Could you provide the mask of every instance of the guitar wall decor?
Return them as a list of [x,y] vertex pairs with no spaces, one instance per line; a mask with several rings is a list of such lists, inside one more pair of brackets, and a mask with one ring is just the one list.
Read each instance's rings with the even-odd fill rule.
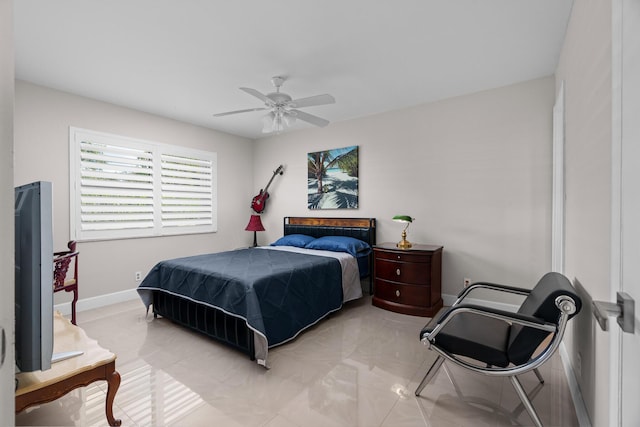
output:
[[268,189],[273,180],[277,174],[283,175],[283,165],[280,165],[273,173],[273,175],[264,189],[261,189],[258,195],[253,198],[251,204],[251,208],[258,214],[263,212],[265,208],[266,202],[269,197]]

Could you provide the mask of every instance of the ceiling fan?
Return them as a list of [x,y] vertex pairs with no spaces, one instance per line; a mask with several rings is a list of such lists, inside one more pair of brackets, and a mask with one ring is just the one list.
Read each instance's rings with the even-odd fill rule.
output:
[[243,87],[240,87],[241,90],[263,101],[265,106],[257,108],[238,110],[214,114],[214,117],[220,117],[240,113],[269,110],[269,113],[263,117],[263,133],[279,132],[292,125],[298,119],[312,124],[316,126],[323,127],[329,124],[329,121],[314,115],[305,112],[298,109],[306,107],[323,105],[335,103],[333,96],[326,94],[297,99],[293,99],[290,95],[279,91],[286,78],[279,76],[275,76],[270,80],[277,91],[265,95],[255,89]]

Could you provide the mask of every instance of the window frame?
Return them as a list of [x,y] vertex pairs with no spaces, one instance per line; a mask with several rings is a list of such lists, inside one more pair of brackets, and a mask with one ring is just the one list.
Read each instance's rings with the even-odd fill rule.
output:
[[[124,239],[207,233],[217,232],[217,153],[180,146],[167,144],[75,127],[69,127],[69,151],[70,169],[69,184],[70,230],[71,240],[82,241],[115,240]],[[82,171],[81,144],[83,140],[95,144],[101,144],[115,147],[114,151],[123,150],[139,150],[151,156],[152,166],[151,180],[152,186],[152,219],[145,219],[151,222],[151,226],[138,228],[83,229],[83,225],[90,222],[83,222],[82,211],[82,188],[97,188],[93,186],[82,186]],[[207,189],[210,188],[210,222],[202,225],[163,225],[163,191],[162,187],[163,173],[163,155],[194,160],[203,164],[205,186],[201,186],[204,196],[201,201],[209,202]],[[209,222],[209,216],[200,208],[199,215],[205,215],[204,222]],[[110,187],[123,190],[127,185]],[[99,168],[97,174],[107,173]],[[210,165],[210,175],[207,175],[208,165]],[[210,187],[206,178],[210,176]],[[116,212],[113,216],[120,215]]]

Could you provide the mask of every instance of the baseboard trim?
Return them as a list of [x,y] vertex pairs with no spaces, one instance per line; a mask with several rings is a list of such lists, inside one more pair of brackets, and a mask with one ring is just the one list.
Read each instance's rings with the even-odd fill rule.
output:
[[564,343],[561,343],[559,350],[561,358],[571,395],[573,400],[577,418],[580,426],[583,427],[590,427],[592,426],[577,379],[569,356]]
[[[136,289],[122,291],[78,300],[76,306],[77,312],[81,312],[127,301],[138,299],[139,297]],[[66,303],[55,304],[54,309],[58,311],[63,315],[71,315],[71,302],[64,302]]]

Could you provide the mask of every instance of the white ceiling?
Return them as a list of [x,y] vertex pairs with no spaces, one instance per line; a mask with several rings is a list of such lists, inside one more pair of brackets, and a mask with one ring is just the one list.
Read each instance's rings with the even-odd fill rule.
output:
[[[374,114],[550,75],[555,71],[573,0],[270,0],[18,0],[14,1],[16,78],[84,96],[250,138],[261,138],[261,111],[216,118],[213,113],[263,106],[259,100],[237,89],[242,86],[271,93],[271,77],[281,75],[287,78],[282,90],[296,99],[328,92],[336,98],[336,104],[307,108],[303,110],[335,122]],[[298,121],[293,129],[312,126]]]

